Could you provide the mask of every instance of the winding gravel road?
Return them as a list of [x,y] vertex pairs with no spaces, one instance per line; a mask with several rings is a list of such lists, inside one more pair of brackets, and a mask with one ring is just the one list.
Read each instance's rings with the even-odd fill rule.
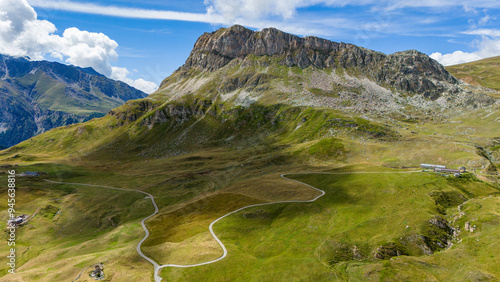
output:
[[96,185],[79,183],[73,183],[54,181],[45,179],[45,181],[52,183],[59,184],[65,184],[85,186],[96,187],[132,192],[136,192],[144,194],[150,199],[155,209],[154,213],[145,218],[140,222],[146,234],[142,240],[137,245],[136,249],[139,255],[151,263],[154,267],[155,281],[161,281],[161,277],[157,276],[160,268],[160,265],[150,258],[143,254],[141,250],[141,246],[144,241],[148,238],[150,233],[145,224],[145,221],[158,213],[159,210],[157,205],[152,194],[143,191],[137,190],[120,188],[100,185]]
[[320,194],[311,200],[295,201],[280,201],[249,205],[230,212],[214,220],[209,226],[209,231],[213,237],[221,247],[223,251],[222,256],[216,259],[202,263],[185,265],[171,264],[160,265],[152,259],[143,254],[141,247],[142,243],[148,238],[150,233],[145,224],[146,220],[157,214],[159,210],[152,194],[143,191],[130,189],[119,188],[107,186],[90,184],[62,182],[49,180],[44,180],[51,183],[78,185],[83,186],[98,187],[117,190],[142,193],[146,195],[151,201],[155,209],[154,213],[145,218],[140,222],[146,234],[143,239],[139,242],[136,248],[139,255],[151,263],[154,267],[154,278],[156,282],[159,282],[163,279],[159,276],[159,272],[162,268],[169,267],[186,268],[191,267],[195,267],[214,263],[223,259],[227,256],[228,252],[224,245],[214,232],[213,229],[214,224],[226,217],[230,215],[251,207],[263,206],[267,205],[283,203],[304,203],[313,202],[325,195],[325,191],[312,186],[303,182],[286,177],[286,175],[313,174],[327,174],[334,175],[357,174],[372,174],[395,173],[410,173],[421,172],[419,171],[404,171],[402,172],[343,172],[339,173],[317,172],[292,173],[280,175],[283,179],[296,182],[318,191]]

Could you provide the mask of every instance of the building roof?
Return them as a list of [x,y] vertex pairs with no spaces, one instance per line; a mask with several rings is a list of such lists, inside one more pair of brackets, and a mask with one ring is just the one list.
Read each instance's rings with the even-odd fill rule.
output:
[[24,221],[25,217],[25,215],[21,215],[23,216],[19,216],[15,218],[11,219],[8,220],[8,223],[16,223],[16,224],[21,222]]
[[20,174],[23,176],[38,176],[41,174],[37,171],[31,172],[32,171],[27,171]]
[[423,167],[434,168],[445,168],[447,167],[443,165],[431,164],[427,164],[423,163],[419,166]]

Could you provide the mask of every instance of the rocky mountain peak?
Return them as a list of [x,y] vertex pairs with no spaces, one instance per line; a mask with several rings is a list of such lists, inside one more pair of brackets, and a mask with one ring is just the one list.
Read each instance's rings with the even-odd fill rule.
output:
[[423,74],[428,77],[438,80],[444,80],[451,83],[455,83],[457,82],[455,78],[445,70],[443,66],[428,56],[416,50],[410,50],[406,51],[398,52],[387,56],[384,62],[384,69],[395,69],[399,72],[403,74]]
[[328,40],[310,36],[302,38],[291,34],[286,33],[275,28],[266,28],[261,31],[255,32],[239,25],[235,25],[229,28],[222,28],[214,32],[203,34],[197,41],[183,69],[194,67],[206,70],[214,70],[222,67],[233,59],[250,55],[263,56],[286,56],[286,65],[298,65],[305,68],[311,64],[311,60],[304,60],[303,55],[307,53],[324,52],[333,52],[339,49],[340,46],[346,46],[346,44],[333,42]]
[[186,62],[179,70],[183,72],[193,68],[204,71],[215,71],[223,67],[233,60],[242,60],[249,55],[258,56],[266,56],[277,58],[278,63],[289,67],[297,66],[303,69],[312,66],[321,69],[329,68],[333,70],[337,68],[355,70],[355,72],[370,79],[381,85],[392,87],[403,92],[422,93],[428,98],[437,99],[445,91],[454,91],[448,84],[457,84],[458,80],[448,73],[443,66],[423,53],[413,50],[399,52],[388,55],[351,44],[336,42],[312,36],[302,37],[286,33],[275,28],[267,28],[260,31],[253,31],[242,26],[236,25],[228,28],[222,28],[211,33],[205,33],[198,39]]
[[449,88],[447,84],[458,84],[458,80],[454,77],[440,64],[425,54],[414,50],[399,52],[386,56],[381,67],[378,72],[376,77],[378,81],[392,86],[400,90],[411,92],[423,93],[424,96],[433,100],[439,98],[441,94]]

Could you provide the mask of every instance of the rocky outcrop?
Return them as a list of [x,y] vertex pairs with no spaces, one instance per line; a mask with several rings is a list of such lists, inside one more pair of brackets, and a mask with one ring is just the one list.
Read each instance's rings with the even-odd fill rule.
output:
[[389,259],[393,257],[405,255],[417,256],[426,255],[430,255],[437,251],[439,251],[451,246],[454,238],[455,231],[444,218],[437,216],[427,221],[421,229],[419,234],[414,234],[407,236],[401,237],[393,242],[385,244],[377,248],[373,253],[375,258],[380,259]]
[[472,232],[474,232],[476,229],[476,225],[472,225],[469,221],[465,223],[465,228],[464,226],[465,231]]
[[[261,56],[283,56],[283,63],[290,66],[297,65],[304,68],[310,65],[317,63],[318,67],[323,67],[329,56],[333,54],[340,48],[345,48],[346,44],[342,43],[338,43],[315,37],[309,37],[301,38],[297,36],[285,33],[274,28],[270,28],[264,29],[260,32],[255,32],[238,25],[225,29],[220,29],[212,33],[205,33],[197,40],[191,53],[185,64],[182,68],[187,69],[193,67],[209,70],[214,70],[223,67],[233,59],[250,55]],[[333,60],[328,61],[333,63]],[[327,66],[334,66],[330,64]]]
[[186,103],[180,104],[171,103],[159,108],[158,105],[148,100],[139,100],[137,101],[130,101],[123,106],[110,111],[109,114],[118,120],[117,125],[121,126],[140,120],[140,126],[146,126],[151,129],[154,125],[161,124],[173,121],[177,124],[181,124],[190,120],[195,116],[204,116],[212,105],[212,100],[196,100],[191,104]]
[[216,32],[203,34],[196,42],[192,51],[184,66],[180,68],[185,70],[193,67],[211,71],[221,68],[235,58],[242,58],[249,55],[262,56],[281,56],[283,64],[290,66],[296,65],[304,68],[310,65],[315,65],[321,68],[326,66],[333,67],[334,59],[327,59],[341,48],[345,48],[346,44],[342,43],[338,43],[315,37],[308,37],[302,38],[294,35],[288,34],[274,28],[270,28],[264,29],[260,32],[255,32],[238,25],[225,29],[220,29]]
[[122,105],[125,101],[133,99],[144,98],[146,94],[121,82],[109,79],[90,68],[82,68],[44,61],[31,61],[21,58],[16,58],[0,55],[0,146],[8,147],[25,140],[35,135],[56,127],[86,121],[96,117],[104,116],[110,109]]
[[205,33],[197,40],[189,57],[179,71],[186,71],[193,69],[208,71],[214,71],[225,66],[235,59],[243,59],[248,56],[267,56],[279,58],[279,63],[290,67],[295,66],[302,68],[313,66],[320,69],[329,68],[356,69],[360,73],[379,84],[395,88],[400,91],[423,94],[427,98],[434,100],[440,97],[443,92],[450,90],[449,85],[458,84],[457,80],[445,70],[443,66],[423,53],[412,50],[388,55],[345,43],[339,43],[315,37],[300,37],[282,32],[274,28],[268,28],[258,32],[236,25],[229,28],[223,28],[211,33]]
[[389,85],[391,85],[400,90],[410,92],[423,93],[424,97],[434,100],[440,97],[441,93],[447,90],[448,85],[445,83],[453,84],[457,84],[458,80],[446,71],[444,67],[426,55],[415,50],[400,52],[389,55],[384,59],[382,66],[376,75],[376,79],[380,82]]
[[404,255],[408,255],[407,251],[402,246],[395,243],[389,243],[379,247],[375,252],[375,257],[379,259],[388,259],[392,257]]
[[121,125],[127,122],[133,122],[146,113],[154,109],[157,105],[151,101],[144,99],[145,100],[131,101],[127,102],[125,105],[109,111],[109,114],[114,117],[121,121]]
[[445,219],[440,216],[436,216],[428,221],[428,225],[424,226],[423,230],[423,234],[426,245],[433,251],[440,250],[444,249],[451,241],[453,237],[454,230],[448,223]]

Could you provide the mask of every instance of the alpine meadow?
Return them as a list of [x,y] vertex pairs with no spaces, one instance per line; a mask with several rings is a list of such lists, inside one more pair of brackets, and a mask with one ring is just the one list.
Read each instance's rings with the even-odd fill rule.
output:
[[[91,80],[84,99],[73,93],[60,108],[75,116],[90,105],[95,109],[73,123],[54,128],[0,151],[0,183],[8,183],[10,169],[16,171],[15,214],[27,216],[16,228],[16,275],[9,273],[9,264],[0,266],[0,281],[92,281],[102,274],[104,281],[495,281],[500,280],[500,181],[498,170],[500,163],[500,103],[498,57],[446,67],[416,49],[386,54],[348,43],[340,43],[312,36],[300,37],[271,27],[256,31],[237,24],[200,35],[184,64],[160,83],[158,90],[147,96],[138,90],[113,83],[115,95],[103,95],[104,87],[96,88],[103,77],[81,68],[77,75]],[[41,108],[54,111],[49,98],[61,93],[54,90],[56,78],[47,78],[47,86],[32,81],[46,75],[42,71],[0,83],[0,89],[45,87],[53,89],[37,97]],[[1,200],[0,217],[9,218],[8,200]],[[0,252],[8,255],[10,247],[2,242]],[[1,185],[2,195],[7,195],[7,185]]]

